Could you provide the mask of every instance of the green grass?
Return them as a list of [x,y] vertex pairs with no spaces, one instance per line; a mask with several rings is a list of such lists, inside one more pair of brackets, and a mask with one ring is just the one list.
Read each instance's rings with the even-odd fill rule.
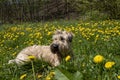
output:
[[[0,79],[3,80],[19,80],[21,76],[21,75],[25,74],[27,75],[23,78],[26,80],[34,80],[35,78],[38,80],[45,80],[45,79],[50,77],[51,79],[52,80],[118,80],[118,76],[120,75],[120,62],[119,64],[120,58],[120,21],[112,21],[109,20],[105,21],[92,21],[88,22],[76,21],[55,21],[40,23],[33,23],[13,24],[5,24],[0,27]],[[7,64],[9,60],[15,58],[18,53],[24,48],[35,44],[40,45],[49,45],[52,41],[52,35],[56,29],[60,29],[69,31],[73,32],[75,36],[74,35],[72,46],[74,53],[74,59],[67,62],[66,62],[64,58],[63,61],[60,66],[56,67],[55,68],[46,63],[41,61],[37,61],[33,62],[33,67],[31,63],[29,63],[21,67],[14,64],[15,65],[9,65]],[[104,60],[100,63],[95,63],[93,60],[96,55],[100,55],[104,57]],[[115,62],[115,64],[111,67],[109,69],[105,68],[105,64],[109,61]],[[38,78],[41,74],[42,76],[43,77],[39,78]],[[33,76],[33,72],[34,70],[35,74]],[[51,73],[54,72],[54,74]]]

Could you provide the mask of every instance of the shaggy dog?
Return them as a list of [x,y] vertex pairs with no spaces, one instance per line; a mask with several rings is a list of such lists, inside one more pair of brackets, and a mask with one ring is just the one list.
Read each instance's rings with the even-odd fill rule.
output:
[[35,45],[28,47],[24,49],[19,53],[18,54],[16,58],[11,60],[9,60],[9,64],[14,63],[19,64],[17,65],[25,64],[25,63],[30,61],[31,60],[27,57],[32,56],[34,56],[36,59],[45,61],[49,63],[53,66],[57,66],[60,65],[61,60],[67,56],[68,55],[72,55],[73,53],[72,54],[71,44],[73,36],[74,35],[70,32],[58,30],[54,33],[53,37],[53,41],[50,45],[46,46]]

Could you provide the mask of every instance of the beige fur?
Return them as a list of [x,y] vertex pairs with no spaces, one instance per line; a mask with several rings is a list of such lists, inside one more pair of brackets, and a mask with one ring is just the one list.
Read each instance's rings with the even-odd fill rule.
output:
[[41,59],[49,63],[53,66],[57,66],[60,65],[61,60],[67,56],[68,55],[72,55],[71,43],[72,41],[73,34],[69,32],[58,30],[57,30],[53,36],[53,42],[48,46],[43,46],[35,45],[28,47],[24,49],[19,53],[15,59],[11,60],[9,60],[9,64],[14,63],[19,64],[17,65],[26,64],[24,63],[29,61],[31,60],[27,57],[29,56],[35,56],[36,59],[40,59],[41,61]]

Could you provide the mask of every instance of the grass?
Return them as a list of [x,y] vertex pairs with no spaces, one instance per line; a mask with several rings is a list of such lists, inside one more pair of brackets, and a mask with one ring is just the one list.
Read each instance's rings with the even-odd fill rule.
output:
[[[23,80],[74,80],[118,80],[120,75],[120,62],[119,64],[120,58],[120,21],[113,21],[107,20],[105,21],[92,21],[88,22],[76,21],[57,21],[41,23],[33,23],[13,24],[5,24],[0,27],[0,79],[3,80],[18,80],[22,77]],[[15,58],[17,54],[18,53],[24,48],[35,44],[40,45],[49,45],[53,39],[51,39],[53,32],[58,29],[60,29],[70,31],[74,33],[75,35],[73,39],[73,43],[74,59],[66,62],[64,58],[63,61],[60,66],[56,67],[52,67],[47,63],[40,61],[36,61],[31,64],[32,63],[29,63],[21,67],[14,64],[15,65],[9,65],[7,64],[9,60]],[[97,58],[94,62],[94,59],[97,55],[101,55],[104,59]],[[114,62],[114,64],[108,64],[106,65],[110,67],[109,68],[104,65],[108,62]]]

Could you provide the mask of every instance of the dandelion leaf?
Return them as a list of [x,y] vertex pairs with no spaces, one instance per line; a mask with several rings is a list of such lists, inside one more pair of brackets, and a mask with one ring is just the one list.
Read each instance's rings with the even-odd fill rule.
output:
[[55,79],[58,80],[70,80],[67,76],[58,69],[56,69],[55,72]]

